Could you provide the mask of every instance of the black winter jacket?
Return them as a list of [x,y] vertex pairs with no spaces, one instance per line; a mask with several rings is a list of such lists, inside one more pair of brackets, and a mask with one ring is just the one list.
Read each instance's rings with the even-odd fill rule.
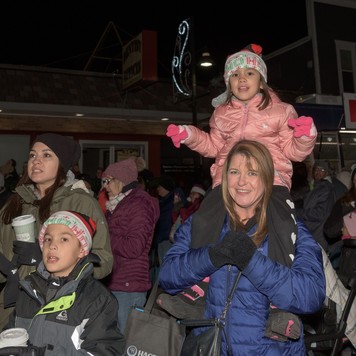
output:
[[20,282],[21,290],[14,312],[6,328],[19,327],[27,329],[31,344],[40,347],[46,346],[46,355],[56,356],[85,355],[118,356],[124,353],[125,339],[117,327],[118,309],[117,300],[103,284],[92,276],[95,255],[89,255],[81,260],[69,276],[64,278],[53,279],[44,267],[42,261],[36,270]]

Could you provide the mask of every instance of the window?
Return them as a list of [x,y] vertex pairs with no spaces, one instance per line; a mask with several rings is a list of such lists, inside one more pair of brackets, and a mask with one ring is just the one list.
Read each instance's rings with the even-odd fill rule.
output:
[[335,41],[336,46],[336,50],[338,71],[340,94],[347,92],[352,93],[356,92],[356,44],[352,42],[339,41]]
[[352,164],[356,162],[356,131],[352,130],[342,130],[338,131],[323,131],[319,132],[316,144],[314,148],[314,159],[325,159],[329,160],[336,174],[344,167],[348,169],[350,168]]

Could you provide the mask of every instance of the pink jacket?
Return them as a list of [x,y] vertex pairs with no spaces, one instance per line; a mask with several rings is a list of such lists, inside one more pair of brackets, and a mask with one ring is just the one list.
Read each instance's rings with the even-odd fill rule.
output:
[[233,99],[228,105],[221,105],[215,109],[209,121],[210,133],[205,132],[193,126],[189,125],[190,134],[183,144],[205,157],[215,158],[215,162],[210,169],[214,188],[221,183],[223,165],[229,151],[236,142],[242,139],[255,140],[265,145],[269,150],[273,158],[275,169],[274,185],[286,186],[289,190],[291,186],[292,166],[291,161],[303,161],[313,150],[317,137],[312,138],[304,136],[296,139],[293,135],[293,128],[288,126],[287,121],[298,116],[293,106],[283,102],[272,92],[272,103],[265,109],[260,111],[257,106],[262,98],[258,95],[245,104]]

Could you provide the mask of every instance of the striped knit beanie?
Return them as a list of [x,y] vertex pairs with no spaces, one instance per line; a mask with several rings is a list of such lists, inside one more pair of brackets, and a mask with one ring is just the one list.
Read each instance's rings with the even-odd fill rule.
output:
[[91,249],[92,245],[92,240],[93,236],[96,231],[96,225],[93,219],[81,213],[72,211],[59,211],[52,214],[44,223],[40,231],[39,236],[39,244],[42,251],[43,248],[44,238],[48,225],[53,224],[61,224],[66,226],[70,228],[79,240],[85,252],[85,255],[88,255]]

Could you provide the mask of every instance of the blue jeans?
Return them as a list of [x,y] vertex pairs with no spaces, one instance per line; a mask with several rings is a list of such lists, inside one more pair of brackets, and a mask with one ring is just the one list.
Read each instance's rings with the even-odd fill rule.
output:
[[127,321],[128,316],[130,312],[132,306],[135,305],[140,307],[144,306],[146,302],[147,292],[133,292],[111,291],[116,298],[119,304],[118,315],[118,326],[121,332],[124,333]]

